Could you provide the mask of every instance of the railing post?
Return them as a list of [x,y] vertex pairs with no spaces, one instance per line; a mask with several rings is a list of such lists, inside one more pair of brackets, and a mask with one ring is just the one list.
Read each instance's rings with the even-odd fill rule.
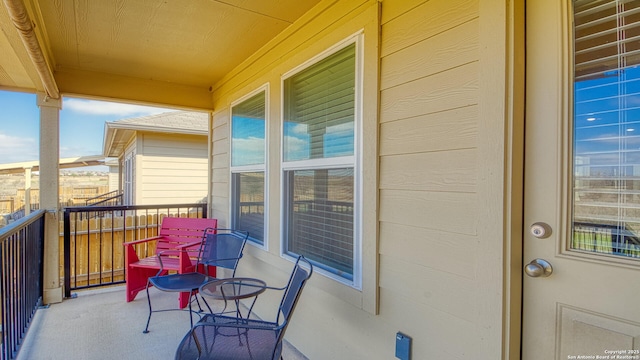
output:
[[70,215],[70,211],[67,209],[65,209],[64,214],[64,221],[63,225],[64,231],[64,252],[63,256],[64,266],[64,298],[71,298],[71,271],[70,254],[71,250]]
[[0,358],[3,359],[9,359],[8,352],[8,343],[9,345],[8,336],[9,333],[7,328],[9,324],[6,303],[5,278],[6,280],[5,267],[6,263],[5,254],[5,249],[6,241],[2,241],[0,244],[0,312],[0,324],[2,327],[2,334],[1,338],[2,340]]

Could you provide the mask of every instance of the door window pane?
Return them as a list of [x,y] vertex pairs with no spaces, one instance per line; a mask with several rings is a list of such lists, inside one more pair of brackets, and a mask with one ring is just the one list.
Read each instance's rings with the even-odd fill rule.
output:
[[640,1],[607,0],[603,1],[574,1],[574,71],[574,150],[573,233],[571,249],[636,258],[640,258],[640,28]]

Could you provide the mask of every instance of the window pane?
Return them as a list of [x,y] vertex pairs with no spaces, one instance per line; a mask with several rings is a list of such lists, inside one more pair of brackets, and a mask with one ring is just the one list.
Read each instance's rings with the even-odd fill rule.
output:
[[592,1],[574,0],[575,32],[574,139],[573,237],[571,243],[572,249],[604,254],[640,258],[640,240],[638,234],[640,230],[640,104],[638,100],[640,93],[640,55],[640,1],[608,0]]
[[347,47],[284,81],[284,161],[289,161],[315,159],[354,155],[355,77],[355,44]]
[[285,172],[289,191],[286,207],[288,223],[286,249],[287,253],[302,255],[320,264],[320,266],[345,278],[353,279],[354,221],[353,211],[354,203],[354,172],[352,168],[343,169],[301,170]]
[[265,164],[265,91],[260,93],[246,100],[232,108],[231,151],[231,165],[234,166]]
[[247,173],[237,173],[233,174],[234,200],[234,228],[239,230],[248,231],[251,240],[263,244],[264,240],[264,172],[249,172]]

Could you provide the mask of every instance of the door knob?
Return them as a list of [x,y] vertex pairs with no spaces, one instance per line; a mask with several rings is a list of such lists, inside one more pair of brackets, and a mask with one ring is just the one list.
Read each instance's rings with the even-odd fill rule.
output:
[[533,259],[530,263],[526,265],[524,270],[527,275],[531,277],[547,277],[553,273],[553,269],[550,263],[545,260],[541,259]]

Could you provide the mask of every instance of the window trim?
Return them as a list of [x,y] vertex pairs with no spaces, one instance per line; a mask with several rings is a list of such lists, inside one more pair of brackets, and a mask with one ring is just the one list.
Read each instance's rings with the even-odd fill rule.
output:
[[310,170],[353,167],[354,175],[354,187],[353,270],[353,280],[349,280],[334,273],[323,269],[319,266],[314,270],[318,273],[331,279],[360,291],[363,291],[363,243],[362,238],[363,216],[362,206],[364,186],[362,171],[363,155],[363,118],[364,108],[363,104],[364,88],[364,34],[361,30],[309,59],[301,64],[286,72],[281,76],[280,93],[281,91],[280,108],[285,109],[285,80],[301,72],[350,45],[355,44],[355,56],[354,141],[354,155],[330,158],[290,161],[284,162],[284,109],[280,114],[280,182],[281,200],[280,213],[280,256],[291,261],[295,261],[294,257],[285,252],[286,246],[287,216],[285,212],[287,195],[285,172],[299,170]]
[[[268,82],[239,98],[232,102],[229,107],[229,131],[228,135],[229,157],[228,161],[229,165],[229,206],[230,224],[233,220],[235,203],[233,198],[236,190],[234,185],[233,178],[234,174],[238,173],[255,172],[263,171],[264,175],[264,209],[263,242],[260,244],[254,240],[252,241],[250,233],[247,244],[266,251],[269,250],[268,232],[269,216],[268,206],[269,202],[269,178],[267,169],[269,164],[269,122],[270,108],[269,104],[270,94],[270,87]],[[265,94],[265,117],[264,164],[250,165],[232,166],[232,149],[233,145],[232,136],[233,108],[239,104],[256,95],[262,92]]]

